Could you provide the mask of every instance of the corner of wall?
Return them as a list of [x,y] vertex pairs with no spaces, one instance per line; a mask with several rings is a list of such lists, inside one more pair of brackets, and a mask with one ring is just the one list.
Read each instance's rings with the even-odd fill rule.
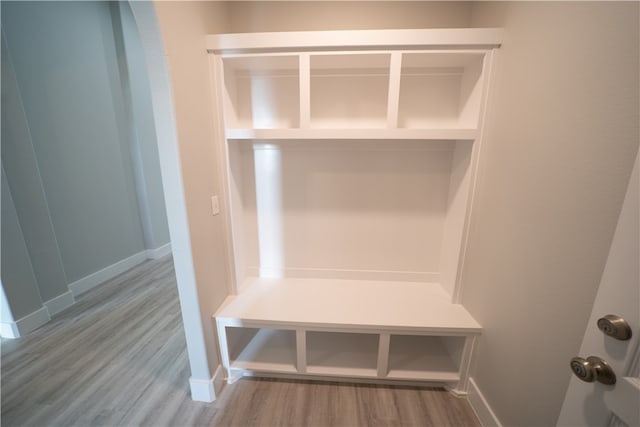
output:
[[468,400],[473,410],[483,427],[502,427],[502,425],[487,401],[473,378],[470,378],[469,383]]
[[16,327],[19,333],[18,337],[19,336],[23,336],[40,327],[47,323],[51,318],[47,308],[44,306],[39,309],[23,317],[15,322]]
[[49,300],[44,302],[44,305],[47,309],[50,316],[53,316],[61,312],[67,308],[75,304],[75,299],[73,294],[70,290],[62,294]]

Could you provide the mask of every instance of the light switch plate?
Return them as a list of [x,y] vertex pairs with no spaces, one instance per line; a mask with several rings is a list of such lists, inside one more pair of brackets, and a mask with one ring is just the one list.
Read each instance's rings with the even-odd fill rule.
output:
[[220,213],[220,209],[218,196],[215,196],[215,195],[211,197],[211,201],[212,215],[217,215]]

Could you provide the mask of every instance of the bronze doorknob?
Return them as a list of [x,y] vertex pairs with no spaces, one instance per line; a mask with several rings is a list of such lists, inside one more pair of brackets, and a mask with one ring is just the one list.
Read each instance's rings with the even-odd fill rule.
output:
[[592,382],[597,381],[603,384],[612,385],[616,383],[616,376],[613,370],[606,361],[596,356],[590,356],[585,359],[580,357],[575,357],[571,359],[570,366],[574,374],[583,381],[588,382]]

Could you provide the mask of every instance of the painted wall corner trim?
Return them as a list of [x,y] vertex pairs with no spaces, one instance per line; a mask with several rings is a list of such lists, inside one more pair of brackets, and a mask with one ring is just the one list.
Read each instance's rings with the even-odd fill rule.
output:
[[216,401],[216,393],[217,389],[221,388],[222,378],[221,373],[222,371],[219,366],[213,377],[205,380],[197,379],[191,377],[189,380],[192,401],[211,402]]
[[75,299],[71,291],[68,291],[60,295],[45,302],[44,301],[44,305],[47,309],[50,316],[54,316],[67,308],[75,304]]
[[474,379],[470,378],[469,382],[468,401],[483,427],[502,427],[502,425],[478,387]]
[[126,271],[143,262],[147,259],[147,250],[135,254],[127,258],[117,262],[70,284],[69,283],[69,288],[74,297],[75,297],[112,278]]
[[17,328],[19,332],[19,336],[23,336],[45,324],[50,320],[50,316],[47,308],[43,306],[37,310],[23,317],[15,322]]
[[146,250],[146,254],[148,259],[158,259],[172,253],[172,250],[171,243],[169,242],[157,248],[153,249],[148,249]]
[[18,338],[21,336],[17,326],[16,322],[0,322],[0,337],[5,338]]

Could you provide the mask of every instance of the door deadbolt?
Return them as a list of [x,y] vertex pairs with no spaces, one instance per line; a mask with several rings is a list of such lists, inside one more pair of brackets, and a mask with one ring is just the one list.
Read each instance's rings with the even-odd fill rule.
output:
[[609,314],[597,320],[597,325],[600,330],[605,334],[619,340],[628,340],[632,337],[632,332],[630,327],[628,323],[620,316],[614,315]]
[[570,365],[573,372],[580,380],[587,382],[593,382],[597,381],[603,384],[612,385],[616,383],[616,376],[613,370],[606,361],[596,356],[590,356],[585,359],[580,357],[575,357],[571,359]]

